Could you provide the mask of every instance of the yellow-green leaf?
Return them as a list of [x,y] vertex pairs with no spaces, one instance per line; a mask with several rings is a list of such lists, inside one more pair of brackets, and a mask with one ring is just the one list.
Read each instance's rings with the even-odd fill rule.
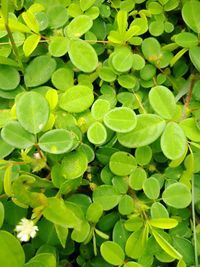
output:
[[11,181],[12,167],[10,164],[6,169],[4,175],[4,190],[7,196],[11,196],[12,194]]
[[153,218],[155,219],[150,219],[149,222],[151,226],[162,229],[170,229],[176,227],[178,225],[178,221],[176,219],[170,218]]
[[159,234],[156,230],[152,229],[152,233],[155,239],[162,249],[169,255],[175,259],[181,260],[182,259],[182,255],[173,247],[171,245],[168,241]]
[[40,36],[40,35],[33,34],[33,35],[28,36],[25,41],[23,45],[23,50],[26,57],[30,56],[32,53],[36,48],[39,42],[41,37]]
[[35,17],[30,11],[25,11],[27,12],[23,12],[22,15],[23,19],[27,25],[33,32],[38,33],[39,31],[39,26],[38,22]]

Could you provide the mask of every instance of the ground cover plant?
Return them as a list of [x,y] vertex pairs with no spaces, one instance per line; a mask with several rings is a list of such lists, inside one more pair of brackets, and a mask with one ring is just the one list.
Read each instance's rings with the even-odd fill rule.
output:
[[1,0],[0,19],[0,221],[0,267],[98,267],[121,266],[125,267],[192,266],[198,267],[200,251],[200,95],[200,49],[199,45],[200,27],[200,1],[194,0],[39,0]]

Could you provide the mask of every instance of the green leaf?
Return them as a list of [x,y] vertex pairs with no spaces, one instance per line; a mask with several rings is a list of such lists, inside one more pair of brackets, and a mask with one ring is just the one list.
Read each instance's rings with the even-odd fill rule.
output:
[[27,92],[20,96],[21,97],[17,100],[16,107],[16,111],[17,117],[22,127],[31,133],[35,134],[39,132],[43,129],[47,122],[49,117],[49,106],[47,101],[41,94],[31,91],[33,92]]
[[112,130],[121,133],[125,133],[129,132],[135,128],[137,123],[137,118],[135,113],[131,108],[125,107],[117,107],[111,110],[106,113],[103,120],[106,126]]
[[56,29],[62,27],[64,25],[65,25],[69,18],[67,10],[64,6],[57,1],[52,4],[48,4],[47,9],[47,15],[49,23],[50,28],[52,29]]
[[38,33],[39,31],[39,26],[38,22],[35,17],[31,12],[27,10],[27,11],[22,13],[22,17],[25,22],[27,25],[33,32]]
[[61,108],[69,112],[74,113],[79,113],[84,111],[89,108],[92,104],[94,100],[94,97],[92,89],[87,86],[83,85],[78,85],[70,87],[63,95],[62,93],[59,104]]
[[114,190],[113,186],[107,185],[100,185],[94,190],[93,195],[93,199],[94,203],[96,203],[100,204],[103,208],[103,210],[109,210],[115,207],[119,202],[121,198],[121,194]]
[[[30,29],[25,25],[17,20],[12,18],[9,18],[8,22],[9,26],[9,28],[10,28],[12,32],[16,32],[17,31],[23,33],[23,32],[27,33],[31,33]],[[1,18],[0,21],[0,30],[6,30],[4,21]]]
[[146,246],[148,238],[148,226],[145,226],[143,230],[138,230],[132,233],[127,240],[125,248],[125,253],[126,251],[127,256],[133,259],[137,259],[141,257],[144,252],[144,250]]
[[116,71],[121,72],[126,72],[130,70],[133,64],[133,55],[131,51],[128,47],[120,47],[112,54],[111,61],[113,67]]
[[199,16],[200,8],[200,2],[195,0],[191,0],[193,1],[189,1],[185,2],[185,3],[182,9],[182,16],[185,23],[195,32],[200,33],[200,20]]
[[0,65],[0,88],[1,90],[5,90],[9,91],[14,89],[19,85],[20,81],[20,76],[18,71],[13,67],[12,66]]
[[152,88],[149,93],[149,100],[152,107],[157,114],[166,119],[172,119],[175,113],[176,109],[176,103],[175,98],[173,94],[167,87],[163,86],[156,86]]
[[146,179],[143,184],[143,190],[145,194],[149,199],[153,199],[154,200],[158,198],[160,194],[160,186],[159,181],[155,178],[151,177],[147,179]]
[[76,16],[67,26],[65,29],[65,34],[70,38],[74,38],[81,37],[84,33],[88,32],[91,27],[92,27],[93,23],[93,21],[89,16],[85,15],[79,15],[81,16]]
[[176,219],[170,218],[153,218],[155,219],[151,219],[148,221],[151,226],[162,229],[170,229],[176,227],[178,225],[178,221]]
[[150,114],[140,114],[142,115],[137,115],[137,124],[135,128],[131,131],[127,133],[118,133],[117,136],[118,140],[123,146],[133,148],[137,147],[141,147],[152,143],[160,136],[164,129],[166,124],[164,120],[160,117],[156,115]]
[[186,185],[179,182],[177,182],[168,186],[164,191],[162,195],[162,198],[165,203],[170,206],[175,208],[180,209],[187,207],[191,202],[191,193],[189,189]]
[[116,75],[111,68],[107,66],[103,66],[99,71],[99,76],[102,80],[107,82],[111,82],[115,81],[117,76]]
[[55,224],[54,227],[55,225],[55,229],[60,242],[63,248],[65,248],[66,242],[68,235],[68,233],[69,231],[67,227],[60,226],[62,225]]
[[60,57],[64,55],[68,52],[69,48],[69,39],[66,37],[57,36],[53,36],[50,41],[48,49],[50,54],[55,57]]
[[93,6],[93,4],[97,1],[95,0],[90,0],[84,1],[86,0],[80,0],[80,6],[82,11],[86,11],[87,10],[91,7]]
[[49,56],[47,55],[40,55],[42,56],[35,57],[29,64],[25,70],[25,76],[24,74],[25,83],[27,87],[35,87],[45,83],[50,79],[53,72],[55,71],[56,67],[56,61]]
[[109,165],[110,169],[115,175],[124,176],[129,175],[136,167],[136,163],[137,165],[135,158],[129,153],[121,151],[114,153],[110,158]]
[[198,40],[197,36],[192,33],[188,32],[182,32],[178,34],[175,37],[175,41],[178,45],[182,47],[189,48],[194,47],[198,45]]
[[127,215],[131,214],[134,210],[133,202],[133,198],[132,197],[128,195],[124,195],[124,197],[123,195],[119,203],[118,209],[120,214],[125,215]]
[[103,214],[103,207],[98,203],[91,203],[87,210],[86,215],[86,219],[91,223],[96,224],[99,220],[99,219]]
[[113,265],[122,265],[125,259],[125,255],[123,250],[122,250],[121,246],[116,243],[112,241],[106,241],[105,243],[104,241],[100,248],[100,251],[103,258],[109,263]]
[[124,265],[122,266],[125,267],[142,267],[142,265],[136,262],[130,261],[128,262]]
[[54,254],[50,253],[38,253],[25,264],[24,267],[37,267],[35,266],[40,267],[56,267],[56,258]]
[[149,61],[156,64],[160,60],[161,56],[161,50],[160,43],[157,41],[158,40],[152,37],[150,37],[145,39],[144,40],[142,43],[142,51],[144,55],[145,58]]
[[182,259],[182,255],[176,250],[172,247],[170,243],[168,243],[168,241],[163,237],[154,229],[152,229],[152,233],[155,239],[161,248],[169,255],[173,258],[176,259],[180,259],[178,260]]
[[12,235],[8,232],[4,231],[0,231],[0,248],[1,246],[0,255],[0,265],[3,267],[3,266],[10,267],[20,267],[24,266],[25,261],[25,257],[23,249],[18,240]]
[[87,156],[81,151],[77,150],[69,153],[63,158],[62,162],[61,171],[63,176],[67,179],[74,179],[79,177],[83,175],[86,170],[87,170],[88,164]]
[[107,132],[105,126],[101,123],[97,121],[93,123],[92,123],[88,129],[87,134],[88,139],[90,142],[91,143],[97,145],[101,145],[106,142],[107,136]]
[[187,266],[183,259],[179,260],[179,261],[177,265],[177,267],[187,267]]
[[166,127],[161,137],[161,148],[165,156],[170,159],[173,160],[179,159],[185,152],[187,144],[186,136],[185,135],[182,129],[177,123],[173,122],[169,122]]
[[120,34],[122,38],[124,37],[128,24],[128,16],[127,11],[121,10],[117,13],[117,21],[119,34]]
[[2,226],[4,221],[4,217],[5,213],[4,206],[2,202],[0,202],[0,229]]
[[189,56],[191,61],[197,70],[200,72],[200,47],[196,46],[189,49]]
[[187,138],[195,142],[200,142],[200,131],[197,127],[196,125],[195,118],[191,118],[193,117],[185,119],[180,122],[180,125],[184,132]]
[[80,39],[74,39],[70,40],[69,52],[69,56],[71,60],[71,61],[75,66],[76,67],[82,71],[88,73],[93,71],[97,68],[98,62],[98,58],[96,52],[92,46],[88,43]]
[[109,111],[111,107],[110,102],[104,99],[97,99],[93,104],[91,110],[92,116],[97,120],[102,120],[105,114]]
[[25,130],[20,124],[19,122],[15,121],[9,121],[2,130],[1,133],[1,135],[4,141],[13,147],[21,149],[24,149],[33,146],[35,143],[35,136]]
[[9,197],[13,195],[11,183],[12,175],[12,166],[10,165],[8,165],[5,170],[3,181],[4,185],[4,190],[7,196],[9,196]]
[[165,206],[159,202],[155,202],[151,207],[150,211],[151,215],[151,218],[155,219],[156,218],[169,218],[169,214]]
[[139,167],[138,167],[132,172],[131,173],[129,177],[129,181],[128,182],[130,187],[135,190],[141,190],[143,186],[143,184],[147,178],[147,174],[145,170],[143,168]]
[[43,212],[43,216],[48,220],[52,222],[57,225],[59,225],[63,227],[74,228],[79,228],[81,223],[79,218],[77,217],[73,211],[73,210],[66,206],[62,198],[51,197],[47,199],[47,207],[44,208]]
[[63,129],[54,129],[47,132],[40,137],[39,142],[38,144],[43,151],[54,154],[60,154],[68,152],[72,148],[74,139],[73,135],[70,131]]
[[23,50],[26,57],[29,57],[36,48],[38,44],[39,43],[41,38],[40,35],[33,34],[29,36],[28,36],[24,42],[23,46]]
[[2,139],[1,135],[0,138],[0,159],[2,159],[9,155],[14,149],[14,147],[10,145]]
[[137,54],[133,54],[132,57],[133,62],[132,66],[134,70],[139,70],[143,69],[145,65],[145,61],[143,57],[141,55]]
[[142,146],[144,147],[140,147],[136,148],[135,152],[135,156],[136,160],[139,165],[148,165],[146,164],[150,163],[152,156],[152,150],[150,146]]
[[79,243],[81,243],[85,241],[90,233],[90,228],[91,228],[89,223],[85,220],[83,220],[80,225],[79,229],[75,229],[73,230],[71,235],[71,239]]

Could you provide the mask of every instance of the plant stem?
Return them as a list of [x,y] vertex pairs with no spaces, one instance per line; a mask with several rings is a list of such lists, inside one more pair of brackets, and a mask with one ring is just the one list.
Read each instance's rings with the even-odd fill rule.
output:
[[23,65],[21,59],[19,55],[18,49],[16,45],[11,31],[7,22],[5,22],[5,26],[9,39],[13,49],[15,55],[19,65],[20,69],[21,69],[22,73],[24,73],[24,70]]

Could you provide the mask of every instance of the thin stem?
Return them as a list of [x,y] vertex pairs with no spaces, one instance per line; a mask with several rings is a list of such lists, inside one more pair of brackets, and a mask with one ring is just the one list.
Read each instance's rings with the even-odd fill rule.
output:
[[19,54],[18,49],[16,45],[11,31],[6,21],[5,23],[5,27],[9,38],[14,52],[18,62],[19,66],[20,67],[22,72],[24,72],[24,70],[22,62]]
[[198,246],[197,242],[196,229],[196,225],[195,221],[196,223],[195,207],[195,198],[194,183],[194,174],[192,177],[192,215],[193,231],[194,246],[195,262],[195,267],[198,267],[199,266],[198,261]]

